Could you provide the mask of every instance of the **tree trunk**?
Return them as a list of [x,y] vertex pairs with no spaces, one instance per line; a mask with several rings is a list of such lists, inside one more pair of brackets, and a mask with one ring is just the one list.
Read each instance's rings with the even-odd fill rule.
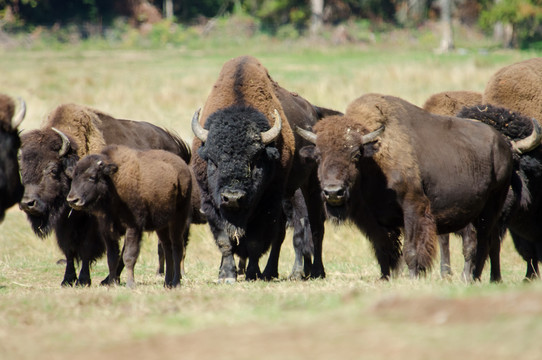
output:
[[323,22],[323,14],[324,0],[311,0],[311,18],[310,33],[311,37],[316,37],[321,29]]
[[453,34],[452,24],[451,7],[451,0],[440,0],[441,10],[441,17],[442,37],[439,49],[439,52],[443,53],[448,52],[454,49]]
[[173,0],[164,0],[163,5],[163,9],[164,17],[167,19],[172,19],[173,17]]

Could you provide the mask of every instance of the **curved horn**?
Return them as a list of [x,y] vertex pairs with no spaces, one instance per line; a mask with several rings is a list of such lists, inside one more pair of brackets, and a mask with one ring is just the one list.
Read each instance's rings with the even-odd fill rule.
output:
[[514,150],[521,154],[528,152],[532,150],[541,144],[542,136],[542,130],[537,120],[531,117],[531,119],[533,126],[533,130],[531,134],[527,137],[517,141],[512,141],[511,143]]
[[200,123],[200,118],[201,108],[199,108],[194,114],[191,123],[192,130],[196,137],[197,137],[204,143],[206,142],[208,135],[209,131],[203,128]]
[[282,124],[282,120],[280,115],[276,109],[275,109],[272,115],[275,121],[273,127],[265,132],[261,132],[261,139],[264,144],[267,144],[275,140],[279,135],[281,130]]
[[296,126],[296,131],[301,137],[310,142],[313,144],[316,144],[317,135],[314,133],[310,131]]
[[64,133],[57,129],[53,127],[51,129],[57,133],[61,138],[62,140],[62,144],[61,148],[58,153],[60,158],[66,154],[70,147],[70,141],[66,135]]
[[372,132],[367,134],[362,137],[362,144],[366,144],[375,140],[384,130],[384,126],[381,126],[380,128]]
[[19,126],[24,119],[26,114],[26,105],[25,101],[21,98],[20,97],[18,98],[19,102],[19,111],[12,117],[11,124],[12,128],[15,129]]

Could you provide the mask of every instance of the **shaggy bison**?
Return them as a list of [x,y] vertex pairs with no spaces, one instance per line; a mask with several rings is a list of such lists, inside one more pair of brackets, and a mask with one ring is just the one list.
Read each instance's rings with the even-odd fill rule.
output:
[[[512,154],[509,144],[496,130],[480,122],[452,117],[435,115],[396,97],[368,93],[351,103],[343,117],[329,116],[314,126],[314,133],[304,130],[298,131],[315,144],[301,149],[304,157],[318,161],[318,173],[328,215],[340,221],[350,219],[366,234],[374,248],[384,278],[389,277],[391,269],[396,269],[401,254],[400,233],[404,230],[403,254],[412,276],[429,269],[436,250],[436,235],[457,231],[471,222],[476,230],[478,239],[473,277],[479,279],[491,248],[491,281],[500,281],[499,253],[500,249],[498,221],[511,181],[513,166]],[[521,141],[520,147],[529,147]]]
[[[66,257],[67,262],[62,285],[90,285],[90,264],[103,255],[107,245],[108,264],[116,264],[119,256],[118,239],[125,229],[109,228],[101,226],[99,219],[88,213],[73,210],[65,200],[70,188],[71,180],[66,171],[75,165],[78,160],[87,154],[99,152],[106,144],[121,144],[140,149],[163,149],[175,153],[188,162],[190,158],[190,150],[179,138],[164,130],[149,123],[117,119],[97,110],[74,104],[65,104],[58,107],[50,113],[41,128],[24,133],[21,138],[21,162],[22,182],[25,187],[20,207],[25,211],[35,233],[40,237],[44,237],[54,231],[60,248]],[[77,278],[74,260],[81,260],[81,271]],[[106,278],[106,283],[115,279]]]
[[471,91],[447,91],[435,94],[429,97],[422,107],[427,111],[435,114],[451,116],[456,116],[461,109],[465,107],[470,107],[482,103],[482,93]]
[[[202,206],[217,244],[222,254],[219,276],[219,281],[236,281],[237,273],[233,255],[248,256],[246,279],[270,279],[278,276],[278,262],[280,249],[285,233],[286,217],[282,208],[282,201],[292,199],[297,188],[301,188],[308,212],[311,234],[314,245],[314,261],[309,275],[314,278],[325,276],[321,255],[325,215],[320,195],[315,165],[304,163],[297,150],[308,143],[292,131],[293,126],[312,126],[325,114],[337,114],[333,111],[316,107],[301,97],[282,88],[270,77],[266,69],[254,57],[242,56],[225,63],[202,110],[196,112],[191,123],[195,137],[193,144],[193,168],[202,193]],[[260,256],[272,246],[266,268],[261,274],[258,262]]]
[[[165,286],[172,287],[180,285],[181,273],[180,265],[184,254],[191,213],[191,174],[187,164],[179,157],[169,152],[158,150],[139,151],[124,146],[112,145],[103,149],[101,153],[88,155],[80,160],[73,170],[71,189],[66,199],[72,208],[91,212],[106,219],[108,226],[126,229],[123,258],[127,271],[127,287],[134,287],[134,266],[139,254],[142,231],[156,231],[165,256]],[[110,276],[116,273],[116,266],[110,269]]]
[[[20,179],[17,155],[20,145],[19,131],[18,127],[25,117],[26,111],[26,106],[24,101],[20,98],[18,109],[12,98],[6,95],[0,94],[0,222],[4,219],[5,211],[16,203],[21,199],[23,192],[23,187]],[[16,108],[19,111],[15,112]]]

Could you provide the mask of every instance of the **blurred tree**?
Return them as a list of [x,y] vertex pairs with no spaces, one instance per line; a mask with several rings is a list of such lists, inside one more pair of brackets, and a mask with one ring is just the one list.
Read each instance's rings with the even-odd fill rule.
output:
[[452,8],[451,4],[452,0],[439,0],[441,9],[441,20],[442,36],[440,45],[439,52],[448,52],[454,49],[454,45],[453,37],[452,18]]
[[323,16],[324,0],[310,0],[311,6],[311,19],[310,32],[311,36],[316,37],[321,28],[323,23]]
[[164,17],[168,19],[172,19],[173,17],[173,0],[164,0],[163,5],[163,9]]

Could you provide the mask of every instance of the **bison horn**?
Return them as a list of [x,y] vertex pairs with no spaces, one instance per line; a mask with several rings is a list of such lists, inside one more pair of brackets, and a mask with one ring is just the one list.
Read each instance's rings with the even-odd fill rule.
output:
[[26,105],[25,101],[21,98],[17,98],[19,99],[19,109],[18,113],[14,115],[11,121],[12,125],[12,128],[15,129],[19,126],[24,119],[26,114]]
[[66,135],[64,133],[57,129],[53,127],[51,129],[57,133],[61,138],[62,140],[62,144],[61,148],[58,153],[60,158],[66,154],[70,147],[70,141]]
[[314,133],[310,131],[296,126],[296,131],[301,137],[310,142],[313,144],[316,144],[317,135]]
[[191,124],[192,130],[196,137],[197,137],[204,143],[206,142],[208,135],[209,131],[203,128],[200,123],[200,118],[201,108],[200,108],[194,113]]
[[282,124],[282,120],[280,115],[276,109],[275,109],[272,115],[275,121],[273,127],[265,132],[261,132],[261,139],[264,144],[267,144],[275,140],[279,135],[281,131]]
[[366,144],[375,140],[384,130],[384,126],[381,126],[380,128],[372,132],[367,134],[362,137],[362,144]]
[[513,148],[520,154],[528,152],[540,145],[542,137],[542,130],[537,120],[533,118],[531,119],[533,126],[533,130],[531,134],[527,137],[523,139],[516,141],[511,142]]

